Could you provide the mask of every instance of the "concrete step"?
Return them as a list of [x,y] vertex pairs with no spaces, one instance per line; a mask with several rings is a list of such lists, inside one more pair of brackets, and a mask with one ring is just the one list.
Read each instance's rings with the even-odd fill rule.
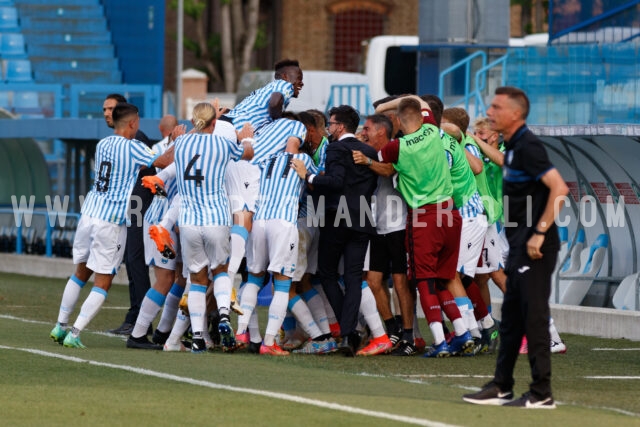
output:
[[91,18],[104,18],[104,9],[99,5],[61,5],[57,2],[54,4],[21,4],[17,3],[16,6],[21,17],[44,18]]
[[80,44],[111,44],[111,36],[109,32],[88,32],[84,31],[80,32],[56,31],[47,30],[37,29],[23,29],[22,32],[25,37],[26,45],[47,44]]
[[38,83],[86,83],[109,84],[122,84],[122,76],[120,70],[60,70],[56,71],[48,70],[38,70],[34,71],[35,79]]
[[48,57],[43,57],[35,56],[30,54],[29,56],[34,70],[68,71],[79,70],[119,70],[118,58],[88,58],[66,59],[60,59]]
[[34,44],[28,45],[28,53],[30,57],[52,58],[65,59],[114,58],[115,55],[113,46],[109,44]]
[[102,17],[96,18],[78,19],[60,17],[44,18],[24,16],[20,20],[22,30],[34,29],[67,32],[93,32],[97,33],[104,32],[108,32],[106,18]]

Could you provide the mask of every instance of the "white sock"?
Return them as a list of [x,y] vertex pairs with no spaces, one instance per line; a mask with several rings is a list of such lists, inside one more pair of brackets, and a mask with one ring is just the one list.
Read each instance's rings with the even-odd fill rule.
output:
[[174,284],[166,297],[164,306],[160,320],[157,326],[157,330],[161,332],[167,332],[171,331],[173,324],[175,320],[179,305],[179,302],[183,294],[184,290],[180,285]]
[[151,287],[147,292],[140,307],[139,314],[136,320],[131,336],[135,338],[139,338],[145,336],[151,324],[161,309],[164,304],[166,297],[156,290]]
[[98,312],[106,299],[107,292],[101,288],[94,286],[82,305],[80,312],[73,326],[74,329],[81,331],[85,328]]
[[442,343],[445,339],[443,327],[441,322],[433,322],[429,324],[429,325],[432,335],[433,335],[434,343],[436,346]]
[[329,321],[323,300],[321,295],[317,291],[317,290],[313,288],[308,291],[304,292],[302,296],[304,299],[316,323],[323,334],[330,334]]
[[192,283],[188,296],[188,303],[189,313],[191,320],[191,326],[194,337],[202,337],[202,332],[206,327],[207,320],[206,311],[206,293],[207,285],[203,285]]
[[377,309],[375,298],[366,281],[362,281],[362,294],[360,306],[360,311],[364,318],[374,339],[386,334],[385,333],[384,327]]
[[83,282],[74,275],[72,275],[67,282],[63,293],[59,310],[58,321],[61,325],[67,325],[69,321],[70,316],[74,309],[75,305],[79,299],[80,293],[86,282]]
[[[289,309],[296,319],[300,326],[309,337],[314,338],[320,337],[323,334],[316,323],[309,308],[301,298],[297,295],[289,301]],[[294,327],[293,331],[295,331]]]
[[279,330],[286,314],[288,299],[288,292],[275,291],[269,309],[268,321],[265,333],[264,342],[265,345],[269,346],[273,345],[275,341],[275,337]]
[[257,304],[257,298],[260,288],[259,286],[253,283],[247,282],[243,287],[240,296],[240,306],[243,311],[243,315],[238,316],[238,322],[237,333],[241,334],[245,332]]
[[488,315],[478,321],[479,326],[482,330],[487,329],[488,329],[494,326],[495,322],[491,316],[491,314],[488,314]]
[[248,231],[246,228],[239,225],[233,225],[230,234],[230,241],[231,245],[230,258],[228,268],[228,273],[233,276],[237,273],[240,265],[245,255],[246,243],[248,236]]
[[470,332],[473,337],[477,338],[481,338],[481,334],[478,328],[478,324],[475,318],[471,302],[468,297],[456,297],[455,301],[458,308],[466,329]]
[[213,289],[215,298],[216,298],[218,310],[221,316],[229,316],[229,309],[231,300],[231,296],[232,284],[229,275],[225,272],[216,275],[213,280]]
[[555,342],[562,342],[562,340],[556,327],[555,326],[554,321],[552,317],[550,317],[549,325],[549,329],[551,340]]
[[452,323],[455,333],[455,335],[458,336],[462,335],[468,331],[465,322],[462,317],[452,321]]
[[259,343],[263,340],[259,326],[258,314],[254,310],[249,320],[248,328],[250,336],[250,341],[255,343]]
[[166,342],[167,344],[172,345],[176,345],[180,343],[182,337],[188,328],[190,324],[190,317],[185,315],[181,310],[178,310],[176,316],[171,332]]
[[329,324],[338,323],[337,319],[333,310],[323,289],[321,284],[314,284],[313,287],[318,293],[322,299],[325,309],[327,315],[327,319]]

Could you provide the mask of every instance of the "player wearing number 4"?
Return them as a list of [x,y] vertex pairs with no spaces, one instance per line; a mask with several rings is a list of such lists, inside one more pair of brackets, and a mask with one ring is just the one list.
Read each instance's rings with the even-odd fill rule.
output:
[[216,121],[216,108],[207,102],[197,104],[193,111],[193,123],[196,131],[182,136],[175,141],[175,164],[178,193],[182,199],[178,223],[180,227],[180,239],[184,265],[190,274],[191,286],[188,295],[188,304],[193,335],[192,352],[206,351],[203,333],[206,327],[206,292],[209,281],[209,269],[213,278],[213,289],[220,316],[218,328],[223,350],[228,351],[235,349],[235,336],[230,324],[229,316],[231,301],[232,283],[227,272],[230,252],[230,228],[232,224],[229,201],[224,185],[226,171],[228,163],[233,160],[249,160],[254,156],[251,141],[254,132],[248,124],[235,136],[242,141],[242,145],[237,144],[236,138],[230,139],[212,134]]
[[[173,159],[173,150],[169,150],[160,157],[142,143],[133,139],[139,127],[138,109],[133,105],[125,103],[118,103],[113,110],[112,116],[115,134],[100,141],[96,147],[95,164],[95,184],[84,201],[73,247],[73,259],[76,266],[75,274],[68,281],[62,296],[57,323],[49,335],[52,339],[66,347],[85,348],[78,336],[99,311],[111,286],[113,278],[122,261],[126,239],[126,226],[128,201],[138,173],[142,167],[166,167]],[[95,271],[94,286],[84,302],[72,330],[68,328],[69,319],[79,298],[80,291]]]

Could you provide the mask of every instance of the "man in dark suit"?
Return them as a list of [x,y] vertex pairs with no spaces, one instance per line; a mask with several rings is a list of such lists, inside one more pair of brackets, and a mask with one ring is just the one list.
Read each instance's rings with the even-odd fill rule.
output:
[[[340,324],[342,339],[340,349],[346,356],[354,356],[360,343],[356,328],[361,298],[361,289],[364,260],[370,235],[375,233],[371,208],[371,200],[377,184],[377,176],[365,165],[355,165],[352,153],[356,149],[370,158],[376,158],[375,150],[357,139],[354,134],[359,124],[359,115],[352,107],[343,105],[330,109],[329,114],[328,130],[334,142],[329,145],[326,152],[326,166],[324,175],[307,175],[306,179],[321,196],[315,211],[321,211],[324,199],[324,225],[320,230],[318,269],[323,288]],[[344,295],[338,283],[338,268],[341,257],[344,257]]]

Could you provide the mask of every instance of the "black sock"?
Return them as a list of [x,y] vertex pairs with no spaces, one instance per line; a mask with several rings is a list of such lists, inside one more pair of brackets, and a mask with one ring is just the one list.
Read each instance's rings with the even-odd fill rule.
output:
[[409,328],[411,329],[404,329],[403,331],[402,340],[404,340],[412,344],[412,346],[414,342],[413,333],[413,328]]
[[393,317],[392,317],[384,321],[387,333],[389,334],[393,334],[397,332],[399,328],[395,318]]

